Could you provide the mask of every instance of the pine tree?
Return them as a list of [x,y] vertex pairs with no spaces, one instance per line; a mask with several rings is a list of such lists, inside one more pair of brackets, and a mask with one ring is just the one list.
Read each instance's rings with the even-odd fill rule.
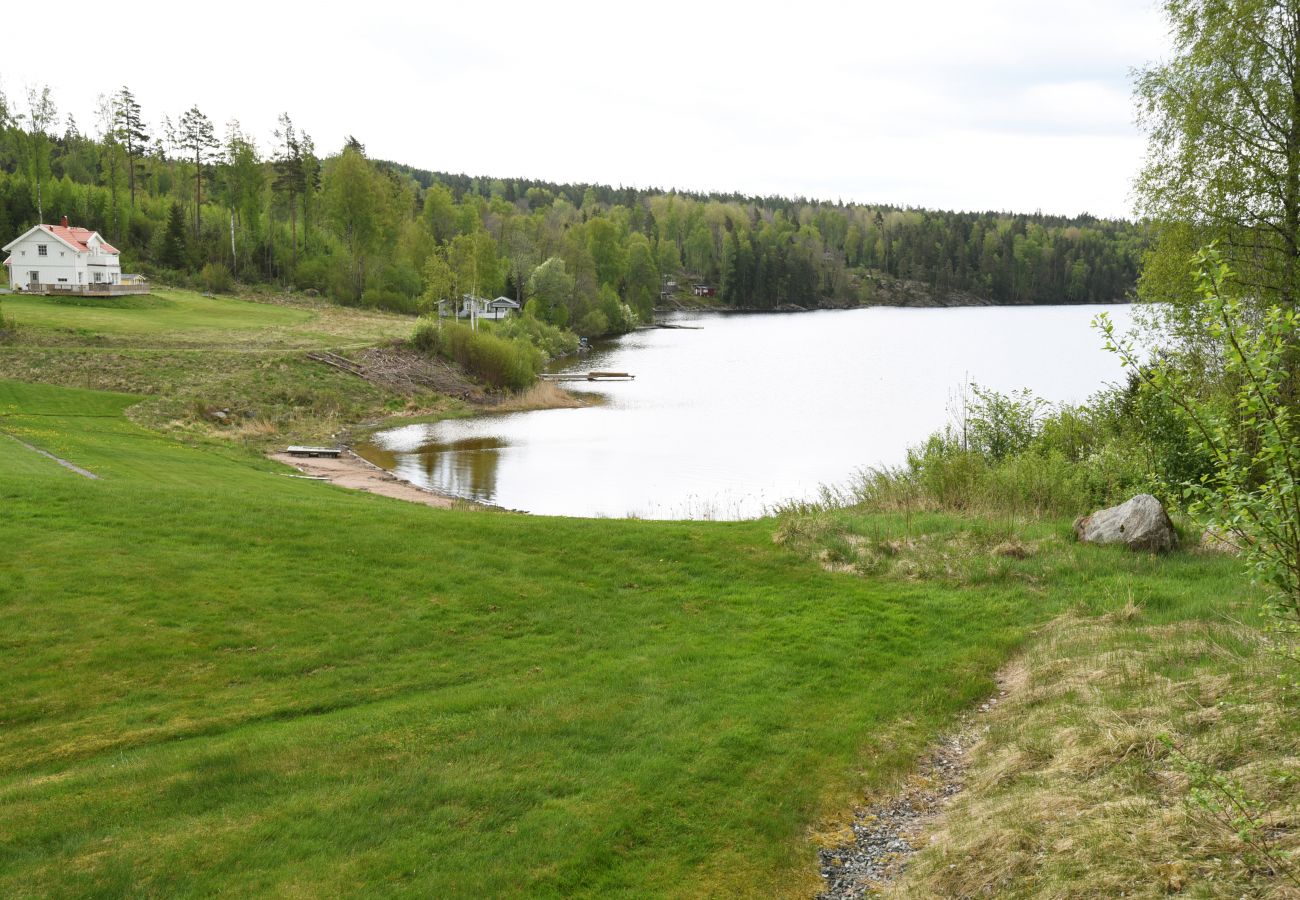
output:
[[161,246],[158,254],[160,263],[167,268],[184,269],[188,264],[188,253],[186,229],[183,211],[179,203],[173,203],[170,208]]
[[116,115],[115,130],[117,139],[125,149],[129,165],[128,178],[131,205],[135,206],[137,169],[141,166],[141,159],[148,148],[150,137],[144,127],[141,109],[133,94],[127,87],[123,86],[115,97]]
[[179,149],[184,150],[195,166],[195,189],[196,193],[194,233],[197,240],[200,232],[201,219],[203,167],[212,160],[215,152],[220,146],[211,121],[194,105],[182,115],[175,136],[175,146]]

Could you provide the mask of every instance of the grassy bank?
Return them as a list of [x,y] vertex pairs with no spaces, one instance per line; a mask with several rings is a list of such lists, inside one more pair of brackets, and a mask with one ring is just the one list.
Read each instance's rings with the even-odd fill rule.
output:
[[330,349],[355,354],[381,343],[407,338],[413,325],[412,318],[338,307],[295,296],[270,303],[204,295],[178,289],[159,289],[123,307],[112,306],[113,300],[16,296],[4,297],[3,312],[17,323],[17,332],[0,345],[0,378],[137,394],[141,400],[128,411],[133,422],[189,440],[213,438],[258,449],[291,441],[324,441],[355,423],[412,411],[436,415],[461,408],[460,395],[472,388],[449,379],[454,395],[415,385],[400,389],[356,377],[307,358],[306,352]]
[[[1153,897],[1182,892],[1201,897],[1300,896],[1295,784],[1300,775],[1300,703],[1295,664],[1280,654],[1261,628],[1261,591],[1245,585],[1238,560],[1197,548],[1195,533],[1184,537],[1185,550],[1160,558],[1077,544],[1066,523],[1007,516],[958,517],[934,513],[880,515],[860,508],[813,507],[786,513],[776,531],[777,540],[829,571],[879,582],[900,581],[980,589],[1019,585],[1058,614],[1040,626],[1003,673],[1004,698],[979,718],[980,732],[960,798],[918,842],[923,849],[886,893],[906,897]],[[847,813],[826,826],[827,847],[843,842]],[[889,791],[867,794],[876,803]]]
[[988,690],[990,674],[1045,611],[1019,590],[963,591],[842,579],[772,545],[769,524],[590,522],[428,510],[283,477],[253,457],[175,443],[121,417],[133,397],[9,383],[0,388],[0,428],[100,475],[89,482],[7,438],[0,443],[6,550],[0,569],[6,656],[0,742],[0,893],[15,896],[94,893],[356,893],[381,889],[460,896],[518,893],[769,893],[809,886],[807,826],[852,786],[896,772],[944,719]]
[[1088,898],[1097,896],[1300,897],[1295,783],[1300,777],[1300,724],[1293,669],[1271,651],[1258,630],[1232,620],[1233,609],[1187,619],[1169,617],[1161,596],[1138,587],[1129,606],[1102,617],[1065,616],[1046,628],[1012,670],[1009,696],[982,720],[988,730],[974,751],[966,789],[914,863],[898,894],[912,898],[975,896]]

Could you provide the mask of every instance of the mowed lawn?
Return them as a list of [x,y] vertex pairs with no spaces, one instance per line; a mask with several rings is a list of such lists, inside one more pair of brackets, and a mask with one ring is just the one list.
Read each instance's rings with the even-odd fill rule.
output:
[[[120,415],[133,397],[0,381],[0,429],[99,474],[89,481],[0,433],[0,892],[6,897],[252,895],[563,896],[804,896],[818,882],[811,828],[907,768],[929,736],[993,687],[989,676],[1062,601],[1012,583],[965,588],[833,574],[772,542],[773,524],[570,520],[424,508],[289,477],[268,463],[215,447],[182,445],[132,425]],[[1154,563],[1126,559],[1112,567],[1128,578],[1153,577]],[[1109,594],[1101,575],[1080,581],[1079,593]]]
[[256,330],[304,322],[312,318],[311,312],[302,309],[241,300],[230,297],[207,297],[195,292],[177,289],[160,289],[149,294],[93,298],[30,296],[19,293],[1,297],[5,314],[14,318],[21,327],[74,329],[82,332],[148,334],[194,331]]
[[9,346],[35,345],[98,350],[202,347],[253,350],[269,350],[347,345],[361,346],[408,336],[415,323],[413,317],[306,301],[302,298],[287,303],[270,303],[225,296],[212,296],[177,288],[153,288],[149,294],[91,298],[30,296],[19,293],[0,296],[0,311],[19,326],[17,337]]

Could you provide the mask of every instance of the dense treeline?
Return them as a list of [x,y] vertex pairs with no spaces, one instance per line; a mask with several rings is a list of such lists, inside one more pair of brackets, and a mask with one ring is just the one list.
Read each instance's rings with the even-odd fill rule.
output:
[[29,91],[24,105],[0,96],[0,234],[14,235],[37,222],[68,218],[99,231],[123,250],[124,266],[167,280],[250,281],[313,289],[344,303],[423,313],[443,298],[505,294],[526,304],[538,318],[588,335],[621,330],[650,317],[666,282],[702,282],[717,288],[722,303],[738,307],[846,305],[891,300],[884,286],[901,278],[940,296],[955,291],[1000,304],[1120,300],[1132,292],[1143,232],[1126,222],[988,213],[949,213],[788,199],[480,178],[421,170],[368,158],[363,145],[353,137],[336,153],[320,155],[309,135],[283,114],[271,134],[269,153],[235,121],[227,124],[223,137],[197,106],[151,126],[131,92],[125,88],[99,101],[93,137],[83,133],[70,115],[61,121],[48,90]]

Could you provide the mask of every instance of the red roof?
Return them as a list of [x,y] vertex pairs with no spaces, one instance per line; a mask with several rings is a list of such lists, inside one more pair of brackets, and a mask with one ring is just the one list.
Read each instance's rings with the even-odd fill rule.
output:
[[[40,228],[70,243],[81,250],[89,252],[90,248],[87,243],[92,235],[97,234],[93,230],[77,227],[72,227],[41,224]],[[113,254],[119,254],[118,250],[107,243],[101,236],[99,246],[106,252]]]

